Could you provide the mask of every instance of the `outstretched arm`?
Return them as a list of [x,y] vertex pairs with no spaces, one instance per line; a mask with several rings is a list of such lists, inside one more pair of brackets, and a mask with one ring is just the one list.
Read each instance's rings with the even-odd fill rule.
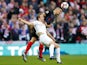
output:
[[31,22],[29,22],[21,18],[18,19],[18,20],[30,26],[30,25],[34,26],[35,25]]

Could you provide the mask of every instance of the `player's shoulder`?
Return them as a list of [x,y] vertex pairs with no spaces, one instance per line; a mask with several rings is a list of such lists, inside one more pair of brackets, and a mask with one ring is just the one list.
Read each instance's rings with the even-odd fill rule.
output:
[[37,22],[37,20],[34,20],[33,23],[36,24]]
[[36,20],[34,22],[38,24],[40,24],[40,21]]
[[38,20],[34,20],[34,22],[38,23]]

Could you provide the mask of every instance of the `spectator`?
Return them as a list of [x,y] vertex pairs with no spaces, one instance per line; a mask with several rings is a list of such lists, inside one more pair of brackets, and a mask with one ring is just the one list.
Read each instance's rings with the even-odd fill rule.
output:
[[15,2],[14,7],[14,12],[15,14],[19,14],[19,7],[18,2]]
[[33,6],[31,5],[29,5],[29,11],[30,13],[33,9],[34,10]]
[[43,1],[40,1],[40,5],[38,6],[39,8],[39,12],[45,13],[45,10],[46,8]]
[[57,41],[63,42],[64,41],[63,28],[60,22],[58,23],[57,24],[56,33],[56,37]]
[[84,20],[78,28],[77,31],[77,41],[80,42],[81,42],[82,39],[86,40],[87,38],[86,39],[87,33],[86,31],[87,27],[87,20]]
[[38,0],[31,0],[31,2],[29,2],[29,5],[32,5],[36,12],[38,12]]
[[29,30],[27,29],[25,29],[25,25],[24,25],[20,28],[19,33],[19,40],[25,40],[26,41],[30,39],[29,36]]
[[2,40],[7,40],[5,41],[11,40],[11,36],[10,27],[7,23],[6,21],[3,21],[1,28],[3,33],[3,37]]
[[31,19],[28,21],[32,22],[36,20],[36,14],[35,10],[31,10],[29,17]]
[[62,26],[63,24],[63,30],[64,38],[64,42],[67,42],[68,41],[68,37],[69,25],[68,21],[66,19],[64,20]]
[[12,14],[12,16],[10,20],[9,19],[9,24],[12,30],[14,28],[14,24],[16,24],[17,28],[19,28],[19,22],[17,20],[17,14]]
[[24,10],[23,11],[20,15],[23,19],[24,18],[28,17],[29,11],[28,6],[28,2],[27,2],[24,0],[23,0],[22,5],[21,4],[20,9]]
[[75,14],[73,16],[72,22],[77,28],[80,24],[79,20]]
[[57,0],[57,6],[60,7],[61,7],[62,0]]
[[77,28],[73,26],[75,25],[72,23],[71,22],[69,26],[69,30],[68,35],[69,33],[68,38],[68,43],[75,43],[76,41],[76,32]]
[[7,8],[8,12],[9,11],[13,8],[14,8],[15,2],[14,0],[10,0],[10,3],[8,3]]
[[6,9],[7,6],[5,0],[0,0],[0,8],[2,8],[2,7]]
[[51,33],[54,38],[56,38],[56,32],[55,32],[53,24],[51,24],[49,28],[47,30]]
[[0,19],[0,41],[1,41],[3,37],[3,33],[2,26],[3,21]]
[[15,23],[14,26],[11,30],[11,38],[14,42],[15,41],[19,40],[19,29]]

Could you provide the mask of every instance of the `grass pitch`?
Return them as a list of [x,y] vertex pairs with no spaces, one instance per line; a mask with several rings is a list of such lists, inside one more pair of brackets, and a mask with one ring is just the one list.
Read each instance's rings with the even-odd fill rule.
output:
[[23,61],[21,56],[0,56],[0,65],[83,65],[87,65],[87,55],[61,55],[61,57],[63,64],[57,64],[56,61],[57,60],[49,60],[49,57],[50,56],[46,55],[43,57],[46,58],[46,62],[43,62],[38,59],[37,60],[37,56],[28,56],[28,61],[26,63]]

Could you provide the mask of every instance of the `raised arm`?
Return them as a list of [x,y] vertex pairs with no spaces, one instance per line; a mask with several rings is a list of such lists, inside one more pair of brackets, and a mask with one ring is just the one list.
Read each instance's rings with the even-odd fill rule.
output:
[[31,22],[29,22],[21,18],[18,19],[20,23],[20,20],[22,22],[30,26],[30,25],[34,26],[35,25]]

